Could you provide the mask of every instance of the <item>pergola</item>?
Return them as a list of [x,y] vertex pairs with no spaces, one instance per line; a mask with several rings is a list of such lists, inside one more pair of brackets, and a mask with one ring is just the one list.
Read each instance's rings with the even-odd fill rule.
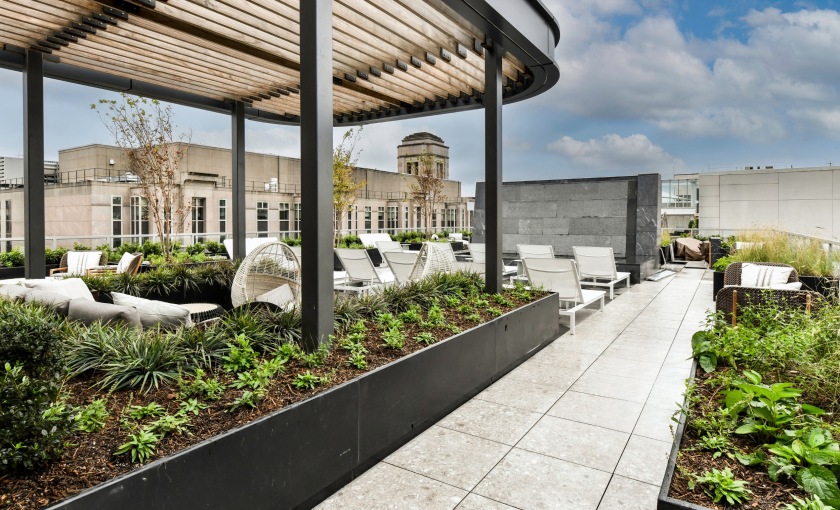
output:
[[47,77],[131,93],[232,115],[233,235],[237,257],[245,251],[245,119],[301,126],[302,232],[302,307],[304,340],[309,348],[327,340],[333,326],[332,257],[332,126],[369,123],[483,107],[485,111],[485,154],[487,261],[486,282],[491,293],[501,291],[501,256],[502,104],[524,99],[550,89],[560,76],[552,55],[560,36],[557,22],[539,0],[0,0],[0,66],[23,71],[25,228],[26,278],[45,277],[43,78]]

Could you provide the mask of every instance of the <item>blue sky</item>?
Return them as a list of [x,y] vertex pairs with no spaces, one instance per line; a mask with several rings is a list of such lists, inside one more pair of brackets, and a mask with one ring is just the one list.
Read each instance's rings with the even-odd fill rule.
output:
[[[675,173],[728,170],[759,165],[806,167],[840,163],[840,16],[838,1],[761,2],[750,0],[713,1],[645,0],[543,0],[560,24],[562,36],[555,55],[562,75],[557,86],[539,97],[503,108],[505,180],[548,179],[660,172],[666,179]],[[471,112],[369,125],[362,134],[360,165],[393,171],[400,138],[417,131],[431,131],[442,137],[450,147],[450,177],[464,181],[463,194],[470,195],[483,174],[483,111]],[[110,136],[89,104],[109,93],[66,83],[48,81],[46,88],[46,157],[55,159],[59,149],[93,143],[110,143]],[[0,69],[0,155],[18,155],[22,152],[20,74]],[[191,131],[194,143],[226,147],[230,146],[229,119],[224,116],[176,106],[177,125]],[[298,128],[247,122],[246,147],[250,151],[299,156]],[[344,129],[336,129],[335,136],[339,139]]]

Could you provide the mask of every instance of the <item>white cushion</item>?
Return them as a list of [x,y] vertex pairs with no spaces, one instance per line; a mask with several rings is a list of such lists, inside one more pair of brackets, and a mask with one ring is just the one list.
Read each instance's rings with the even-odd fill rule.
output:
[[792,290],[794,291],[801,290],[802,282],[789,282],[791,283],[775,284],[770,286],[771,289],[782,290]]
[[159,325],[165,328],[176,328],[184,325],[188,326],[192,326],[189,310],[181,306],[161,301],[151,300],[112,291],[111,295],[115,305],[136,307],[139,314],[141,323],[144,328],[150,328]]
[[84,276],[87,270],[99,266],[102,255],[102,251],[69,251],[67,254],[67,275],[75,275]]
[[294,295],[289,285],[285,284],[256,297],[256,301],[271,303],[279,307],[284,308],[296,301]]
[[92,301],[96,301],[84,281],[79,278],[65,278],[67,279],[53,280],[48,279],[42,280],[25,280],[24,285],[32,289],[43,290],[59,294],[71,298],[83,298]]
[[783,284],[787,283],[793,268],[789,267],[768,266],[748,263],[744,263],[741,267],[741,286],[748,287],[766,288],[775,285]]
[[136,256],[131,253],[127,252],[123,254],[118,263],[116,270],[117,273],[124,273],[128,270],[129,266]]

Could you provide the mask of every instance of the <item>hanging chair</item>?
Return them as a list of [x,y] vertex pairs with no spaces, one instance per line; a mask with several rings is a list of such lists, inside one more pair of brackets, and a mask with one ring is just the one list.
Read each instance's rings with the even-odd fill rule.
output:
[[272,242],[258,246],[244,258],[235,275],[231,290],[231,300],[234,308],[255,301],[261,296],[274,290],[284,285],[288,285],[296,302],[299,298],[300,284],[300,262],[289,246],[280,242]]

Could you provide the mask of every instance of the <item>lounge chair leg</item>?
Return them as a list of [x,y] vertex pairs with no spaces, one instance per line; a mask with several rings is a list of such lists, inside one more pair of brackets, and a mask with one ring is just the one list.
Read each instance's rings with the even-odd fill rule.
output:
[[575,335],[575,314],[573,313],[569,316],[570,320],[570,331],[571,335]]
[[600,299],[600,309],[599,311],[603,312],[604,308],[604,304],[605,304],[604,300],[604,296],[603,295]]
[[610,292],[610,300],[612,301],[614,298],[614,284],[609,286]]

